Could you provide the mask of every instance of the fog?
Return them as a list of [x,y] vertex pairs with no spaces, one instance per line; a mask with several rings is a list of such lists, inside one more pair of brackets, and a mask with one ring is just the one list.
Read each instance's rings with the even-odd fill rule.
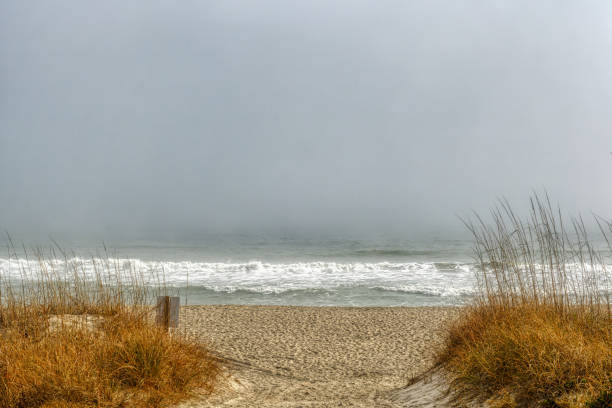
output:
[[486,210],[502,195],[521,207],[533,190],[545,191],[569,213],[580,211],[612,216],[612,3],[556,1],[241,1],[0,1],[0,227],[23,240],[52,236],[106,240],[125,238],[175,239],[213,232],[262,231],[373,233],[396,233],[411,237],[460,234],[463,230],[457,215]]

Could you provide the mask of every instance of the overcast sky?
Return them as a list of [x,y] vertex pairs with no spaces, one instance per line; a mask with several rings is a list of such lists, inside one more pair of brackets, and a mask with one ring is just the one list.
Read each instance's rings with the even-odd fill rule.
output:
[[0,1],[0,227],[23,239],[48,235],[102,239],[117,237],[172,237],[203,232],[248,230],[398,232],[414,237],[462,228],[455,215],[488,208],[502,194],[521,207],[533,189],[544,189],[567,210],[612,214],[612,2],[570,1],[266,1],[38,1]]

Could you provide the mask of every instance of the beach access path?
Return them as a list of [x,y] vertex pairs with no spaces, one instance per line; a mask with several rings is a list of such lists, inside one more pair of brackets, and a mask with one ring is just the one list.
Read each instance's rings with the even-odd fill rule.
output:
[[309,307],[287,306],[189,306],[181,308],[181,323],[178,329],[190,337],[206,344],[223,363],[228,383],[211,397],[182,404],[179,408],[237,407],[402,407],[402,391],[412,377],[420,375],[432,366],[435,351],[444,339],[445,327],[460,313],[460,308],[418,307]]

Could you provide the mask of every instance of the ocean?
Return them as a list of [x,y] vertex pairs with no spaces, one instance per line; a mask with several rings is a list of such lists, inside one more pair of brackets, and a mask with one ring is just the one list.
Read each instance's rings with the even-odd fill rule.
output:
[[[468,240],[409,240],[380,237],[364,239],[330,238],[310,238],[286,236],[274,237],[236,234],[212,236],[205,239],[169,243],[134,241],[107,246],[78,243],[66,247],[66,257],[41,248],[55,271],[65,268],[65,260],[91,275],[104,259],[109,259],[116,269],[138,271],[150,285],[164,284],[172,294],[180,296],[182,304],[199,305],[208,304],[295,305],[328,306],[433,306],[462,305],[471,298],[474,286],[472,243]],[[26,256],[21,249],[14,254],[0,256],[0,273],[3,278],[23,279],[24,264],[31,271],[40,267],[32,251]]]

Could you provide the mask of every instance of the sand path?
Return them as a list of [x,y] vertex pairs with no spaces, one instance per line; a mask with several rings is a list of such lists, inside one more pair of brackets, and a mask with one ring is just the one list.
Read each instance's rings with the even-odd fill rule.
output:
[[389,407],[406,406],[397,399],[410,378],[426,371],[432,364],[434,350],[442,341],[445,326],[460,312],[457,308],[349,308],[325,307],[227,306],[194,306],[181,309],[181,330],[205,343],[224,360],[231,384],[206,400],[183,404],[180,408],[229,407]]

